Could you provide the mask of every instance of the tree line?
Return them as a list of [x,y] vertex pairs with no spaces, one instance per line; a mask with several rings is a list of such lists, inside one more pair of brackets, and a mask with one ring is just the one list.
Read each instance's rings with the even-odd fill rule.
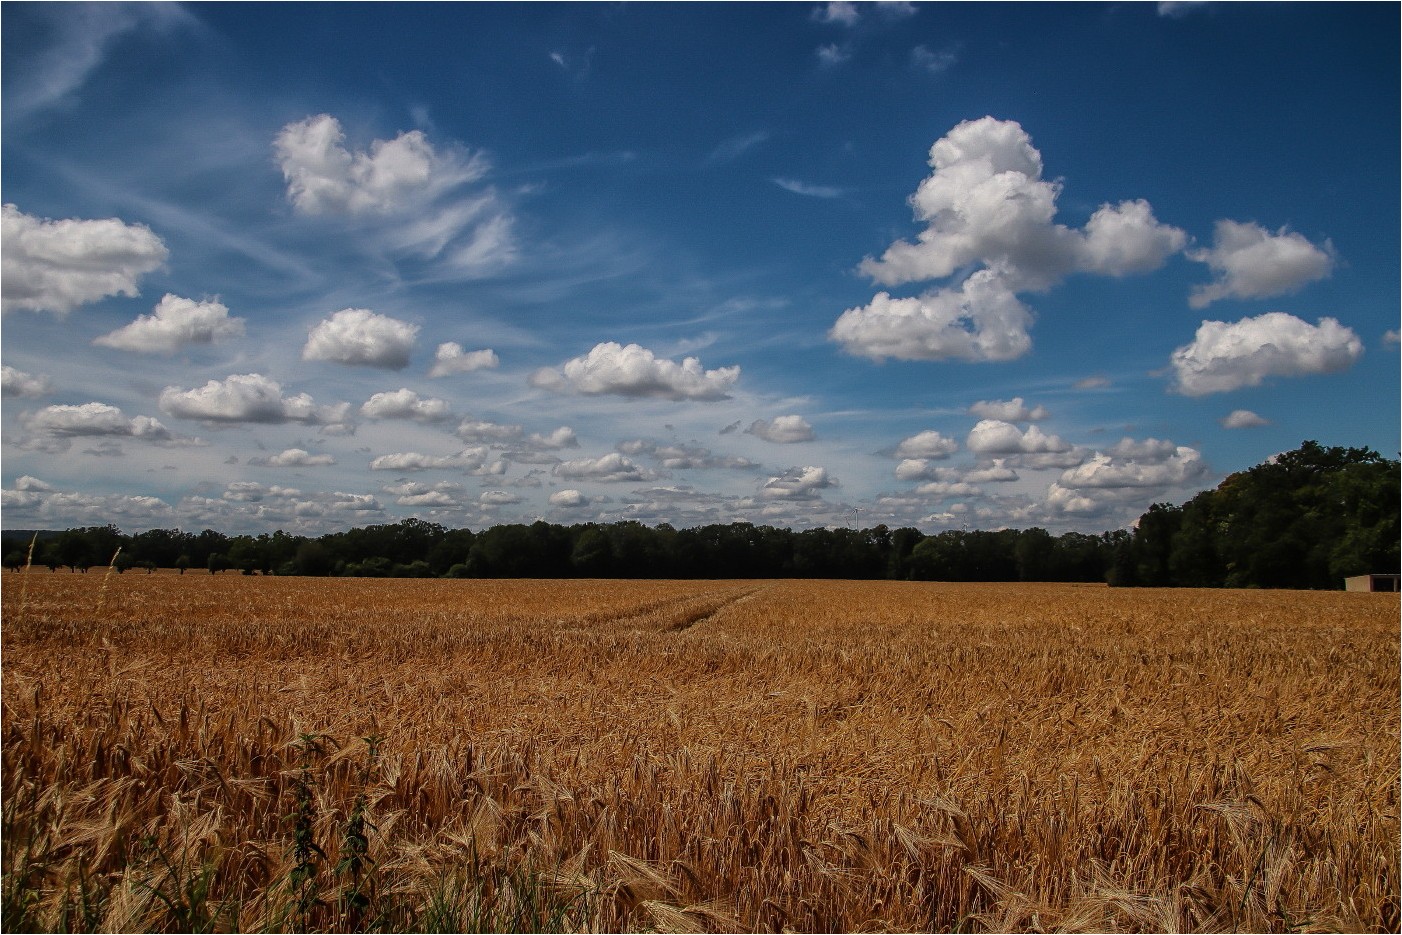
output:
[[198,534],[160,528],[128,536],[110,524],[40,534],[30,555],[31,532],[6,532],[1,548],[7,568],[36,566],[77,571],[113,563],[119,572],[173,568],[184,572],[381,577],[853,578],[911,580],[1108,582],[1113,585],[1338,588],[1347,575],[1398,570],[1399,465],[1367,449],[1326,448],[1306,441],[1300,448],[1236,475],[1180,506],[1154,504],[1131,530],[1053,535],[1043,529],[952,530],[929,536],[912,527],[786,529],[740,522],[678,529],[666,524],[651,527],[632,521],[562,525],[543,522],[499,525],[475,532],[414,519],[309,537],[284,533],[231,536],[207,529]]
[[1324,589],[1341,588],[1345,576],[1399,572],[1399,463],[1366,448],[1325,447],[1308,440],[1301,447],[1226,478],[1216,489],[1202,492],[1180,506],[1157,503],[1139,518],[1128,550],[1117,556],[1108,571],[1111,584],[1148,586],[1237,587]]
[[680,530],[666,524],[651,527],[631,521],[561,525],[542,522],[500,525],[476,532],[408,518],[398,523],[360,527],[314,538],[278,533],[230,537],[209,529],[197,534],[163,528],[126,536],[113,526],[84,527],[41,536],[31,559],[20,532],[5,535],[5,565],[13,569],[31,565],[78,572],[114,563],[118,572],[174,568],[184,572],[373,577],[534,577],[769,578],[794,577],[984,581],[1014,580],[1103,581],[1107,556],[1124,533],[1095,536],[1072,532],[1055,538],[1043,529],[951,532],[928,537],[915,528],[813,529],[800,531],[743,523],[718,524]]

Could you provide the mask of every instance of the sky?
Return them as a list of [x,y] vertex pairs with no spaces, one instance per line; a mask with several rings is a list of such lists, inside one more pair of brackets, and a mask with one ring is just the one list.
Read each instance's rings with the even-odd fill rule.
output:
[[1153,502],[1179,502],[1306,440],[1399,453],[1399,8],[1393,4],[1076,4],[36,4],[1,6],[3,382],[0,521],[6,529],[91,525],[313,535],[410,517],[473,530],[508,522],[760,523],[783,527],[1041,528],[1092,533],[1127,527]]

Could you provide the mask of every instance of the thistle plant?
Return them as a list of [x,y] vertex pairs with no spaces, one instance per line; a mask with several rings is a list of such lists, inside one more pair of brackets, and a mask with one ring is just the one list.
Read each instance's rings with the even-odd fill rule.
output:
[[377,733],[361,738],[367,744],[367,759],[362,771],[362,790],[355,798],[350,815],[343,830],[339,859],[333,870],[336,876],[346,881],[338,899],[340,916],[347,927],[353,930],[361,930],[373,902],[373,873],[376,862],[369,855],[368,831],[376,829],[367,816],[369,812],[368,797],[364,790],[369,787],[375,772],[382,738]]
[[289,852],[294,862],[288,879],[289,889],[293,897],[294,922],[299,931],[308,931],[314,910],[325,903],[320,897],[320,861],[327,859],[325,852],[314,840],[316,809],[313,791],[315,781],[311,774],[310,765],[312,758],[322,752],[321,737],[303,733],[298,742],[301,761],[298,774],[293,781],[294,811],[289,817],[293,824],[293,842]]

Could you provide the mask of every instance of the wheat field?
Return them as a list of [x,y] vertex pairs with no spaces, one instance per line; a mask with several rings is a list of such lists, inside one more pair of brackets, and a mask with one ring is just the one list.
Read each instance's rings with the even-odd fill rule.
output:
[[1100,586],[799,581],[447,581],[98,574],[6,574],[3,592],[3,905],[5,930],[274,931],[1396,931],[1399,926],[1399,607],[1395,594],[1104,589]]

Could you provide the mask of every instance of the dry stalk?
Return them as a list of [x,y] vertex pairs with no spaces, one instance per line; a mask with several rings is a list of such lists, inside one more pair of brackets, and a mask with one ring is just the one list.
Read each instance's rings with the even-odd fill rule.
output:
[[263,929],[810,931],[939,930],[1397,930],[1399,919],[1396,596],[837,582],[528,582],[144,576],[105,599],[116,557],[101,583],[82,575],[36,576],[3,601],[42,609],[43,625],[6,627],[3,693],[4,906],[7,928],[170,929],[182,926]]

